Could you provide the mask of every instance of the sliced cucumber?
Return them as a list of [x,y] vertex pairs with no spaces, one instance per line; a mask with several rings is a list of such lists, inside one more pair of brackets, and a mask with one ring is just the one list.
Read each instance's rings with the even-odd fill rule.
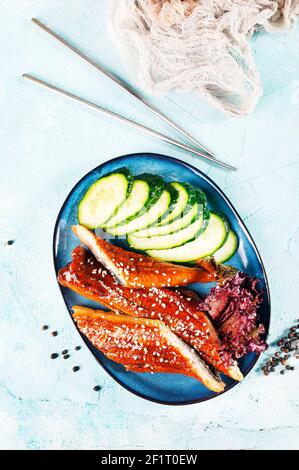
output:
[[157,199],[161,193],[165,185],[162,179],[147,174],[143,174],[134,178],[131,189],[131,191],[123,204],[119,208],[115,215],[106,222],[103,226],[104,228],[113,227],[126,222],[138,214],[139,216],[146,209],[153,200],[153,198]]
[[126,234],[140,230],[158,221],[169,208],[172,202],[172,195],[169,189],[164,189],[157,201],[153,204],[142,214],[136,217],[135,217],[125,224],[121,224],[115,227],[106,229],[109,234],[116,236],[128,235]]
[[223,245],[228,235],[229,229],[227,221],[221,214],[211,213],[209,222],[206,229],[194,240],[187,243],[181,246],[164,250],[148,250],[147,254],[152,257],[163,261],[182,262],[191,262],[204,257],[211,255]]
[[189,185],[183,183],[177,182],[169,183],[169,186],[174,188],[177,192],[178,196],[176,202],[170,210],[168,214],[163,217],[159,225],[163,225],[168,224],[183,213],[186,209],[188,205],[189,197],[189,190],[188,192]]
[[[168,224],[162,225],[160,224],[134,233],[135,237],[145,238],[162,236],[165,235],[169,235],[183,229],[189,225],[202,215],[203,215],[205,223],[209,218],[209,211],[207,207],[207,203],[206,198],[204,194],[201,190],[195,191],[195,189],[191,187],[188,188],[189,193],[189,197],[188,208],[189,206],[189,202],[192,204],[186,213],[182,213],[180,217],[178,217],[174,220]],[[162,221],[165,219],[163,217]]]
[[116,172],[108,174],[102,177],[91,186],[86,193],[79,204],[78,211],[78,219],[80,224],[92,229],[100,226],[106,222],[117,210],[119,207],[125,200],[130,189],[132,181],[132,176],[128,169],[122,168]]
[[170,248],[180,246],[190,240],[195,238],[202,230],[204,219],[202,214],[196,221],[192,223],[188,226],[181,230],[170,235],[166,235],[148,238],[141,238],[135,237],[135,234],[129,234],[127,239],[130,246],[135,249],[142,250],[157,249],[157,250]]
[[179,193],[178,192],[171,183],[167,183],[165,187],[165,188],[170,194],[171,198],[171,202],[166,212],[159,218],[157,222],[153,223],[156,225],[158,222],[159,226],[163,218],[165,217],[167,218],[173,211],[176,206],[179,197]]
[[147,238],[168,235],[181,230],[192,223],[195,219],[199,213],[197,202],[186,215],[185,214],[182,218],[178,218],[174,221],[169,224],[164,225],[160,226],[161,225],[154,226],[134,233],[134,236],[140,238]]
[[104,228],[113,227],[125,221],[134,216],[142,210],[146,204],[149,197],[150,190],[149,186],[146,182],[142,180],[137,179],[133,181],[133,182],[131,191],[128,196],[124,203],[120,206],[115,215],[106,222],[103,226]]
[[231,230],[230,231],[226,240],[224,244],[215,252],[214,252],[213,256],[215,260],[219,264],[229,260],[236,252],[238,248],[238,238],[236,234]]

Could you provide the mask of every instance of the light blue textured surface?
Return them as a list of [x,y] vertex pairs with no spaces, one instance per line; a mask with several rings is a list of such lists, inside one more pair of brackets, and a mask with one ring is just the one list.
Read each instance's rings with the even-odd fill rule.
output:
[[[87,171],[113,156],[135,152],[148,151],[167,154],[183,158],[209,174],[227,194],[246,222],[259,248],[269,276],[272,299],[271,343],[299,315],[298,296],[299,231],[298,224],[299,194],[298,190],[299,172],[299,69],[298,26],[288,33],[273,35],[258,34],[252,41],[256,60],[260,68],[264,93],[255,112],[249,118],[238,120],[224,117],[194,94],[186,96],[176,94],[153,101],[223,158],[242,167],[237,174],[225,172],[99,116],[95,113],[24,82],[20,76],[25,72],[35,74],[164,132],[169,131],[134,102],[35,28],[29,21],[32,16],[38,17],[65,35],[125,80],[128,76],[105,31],[106,1],[26,0],[0,0],[0,114],[1,170],[0,247],[0,293],[1,305],[0,328],[0,447],[21,449],[138,448],[169,449],[234,448],[297,448],[299,436],[298,370],[283,377],[277,374],[264,378],[255,369],[241,385],[225,395],[209,402],[184,408],[170,408],[143,401],[122,389],[107,376],[84,347],[67,361],[48,359],[51,352],[72,348],[82,341],[70,321],[56,283],[52,262],[52,238],[53,226],[60,207],[71,188]],[[40,328],[45,322],[60,332],[56,339]],[[70,368],[78,362],[82,370],[75,375]],[[98,395],[92,389],[96,382],[103,387]],[[15,245],[6,246],[8,239],[15,239]]]

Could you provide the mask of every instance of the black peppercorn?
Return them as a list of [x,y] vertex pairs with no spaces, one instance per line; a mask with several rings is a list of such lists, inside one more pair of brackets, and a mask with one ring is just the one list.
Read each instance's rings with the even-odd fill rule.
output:
[[42,328],[43,331],[47,330],[49,327],[47,325],[43,325]]
[[101,390],[101,387],[98,385],[97,385],[93,387],[93,390],[97,392]]
[[66,355],[68,352],[68,350],[66,349],[62,351],[62,355]]
[[78,366],[74,366],[72,370],[74,371],[72,372],[76,372],[80,370],[80,367]]
[[285,373],[285,370],[281,370],[280,373],[282,375],[286,374]]
[[81,349],[81,346],[76,346],[75,349],[77,351]]
[[54,337],[56,337],[58,334],[58,332],[56,331],[54,331],[50,334]]
[[8,240],[7,243],[8,246],[10,246],[14,244],[14,240]]
[[52,358],[50,359],[54,359],[58,358],[59,354],[58,356],[58,353],[52,353],[50,357]]
[[64,359],[68,359],[70,356],[71,355],[67,354],[63,356]]

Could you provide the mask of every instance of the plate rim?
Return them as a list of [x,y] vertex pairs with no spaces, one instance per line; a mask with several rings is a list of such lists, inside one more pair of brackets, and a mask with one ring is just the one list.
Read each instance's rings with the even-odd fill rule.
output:
[[[243,230],[250,241],[261,266],[265,285],[265,291],[268,301],[268,327],[265,336],[265,340],[268,339],[271,321],[271,298],[268,278],[262,258],[255,242],[249,230],[234,206],[220,187],[207,175],[201,170],[189,163],[183,161],[176,157],[146,151],[127,154],[112,158],[107,160],[89,171],[79,179],[69,192],[62,205],[55,220],[52,242],[52,252],[55,275],[58,287],[67,311],[75,327],[93,358],[98,362],[108,375],[122,387],[134,395],[153,403],[170,406],[183,406],[201,403],[218,397],[223,395],[233,388],[237,386],[240,382],[235,381],[231,384],[226,386],[225,390],[209,397],[193,400],[174,402],[170,402],[149,397],[135,390],[131,387],[123,383],[116,377],[110,371],[95,355],[92,351],[88,343],[88,339],[79,330],[69,309],[64,296],[62,286],[58,283],[57,276],[58,271],[57,260],[55,252],[58,228],[62,213],[67,205],[69,200],[73,193],[80,184],[86,178],[92,173],[103,168],[106,164],[119,161],[125,158],[134,158],[143,155],[148,155],[153,158],[157,157],[160,159],[172,162],[183,166],[199,175],[204,179],[214,188],[218,191],[237,218],[238,222],[241,222]],[[257,354],[244,378],[250,373],[261,356]]]

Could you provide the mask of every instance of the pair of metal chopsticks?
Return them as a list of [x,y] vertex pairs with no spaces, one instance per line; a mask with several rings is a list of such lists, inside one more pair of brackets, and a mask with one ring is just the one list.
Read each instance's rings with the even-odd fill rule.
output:
[[78,49],[68,42],[55,32],[38,20],[33,17],[32,22],[50,35],[63,45],[99,71],[103,75],[115,83],[116,85],[136,99],[148,109],[199,148],[204,151],[186,145],[167,136],[112,112],[92,102],[86,100],[29,74],[23,74],[24,78],[81,103],[132,127],[136,128],[158,139],[171,144],[192,153],[197,156],[230,170],[236,170],[236,168],[229,164],[218,160],[214,154],[191,136],[174,122],[153,106],[134,90],[124,83],[110,72],[106,70]]

